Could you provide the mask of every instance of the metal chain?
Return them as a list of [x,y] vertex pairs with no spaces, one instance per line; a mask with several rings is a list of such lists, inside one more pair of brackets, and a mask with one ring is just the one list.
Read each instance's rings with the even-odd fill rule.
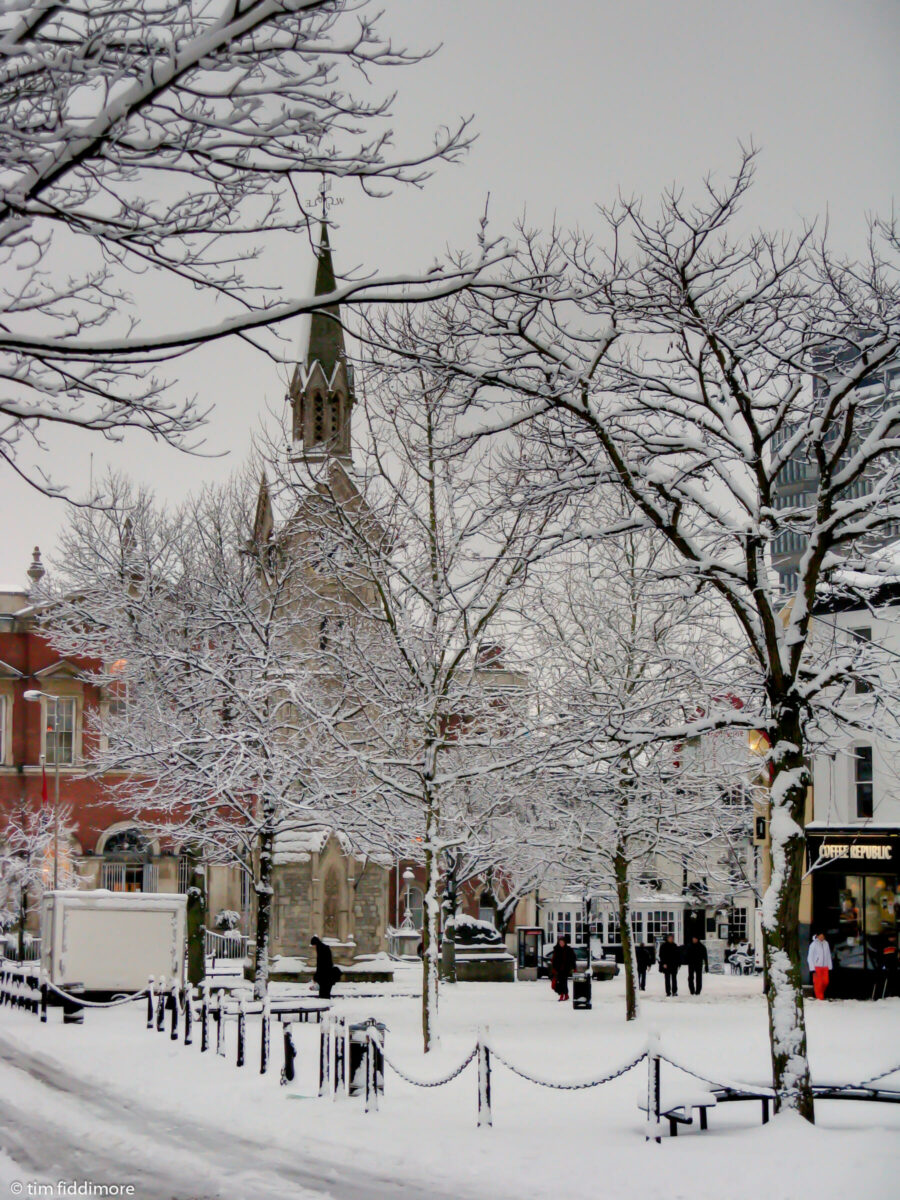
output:
[[[663,1055],[660,1055],[661,1060],[691,1076],[715,1088],[725,1088],[731,1091],[753,1094],[763,1091],[771,1091],[774,1097],[774,1089],[769,1085],[750,1086],[746,1085],[716,1081],[702,1075]],[[900,1064],[870,1077],[860,1083],[852,1083],[828,1085],[828,1091],[846,1091],[866,1089],[872,1084],[890,1075],[900,1071]],[[826,1085],[817,1085],[813,1083],[812,1088]]]
[[605,1076],[591,1081],[572,1083],[559,1083],[532,1076],[514,1066],[494,1049],[489,1047],[494,1058],[516,1075],[530,1082],[540,1086],[556,1090],[574,1091],[587,1089],[603,1085],[627,1073],[647,1058],[646,1052],[642,1052],[637,1058],[620,1068]]
[[458,1067],[451,1073],[445,1077],[434,1081],[424,1081],[416,1079],[410,1076],[392,1062],[385,1053],[384,1061],[397,1075],[412,1085],[423,1088],[432,1088],[442,1086],[454,1080],[464,1071],[477,1055],[477,1045]]
[[663,1055],[659,1055],[660,1059],[679,1070],[715,1088],[744,1093],[754,1096],[763,1091],[770,1091],[773,1099],[775,1095],[774,1088],[769,1085],[747,1085],[730,1082],[725,1083],[711,1079]]
[[108,1008],[115,1007],[132,1002],[137,999],[146,998],[149,990],[145,988],[138,992],[106,1002],[89,1001],[81,997],[67,992],[47,980],[47,986],[52,990],[64,998],[83,1007],[98,1008]]
[[900,1064],[871,1077],[867,1078],[861,1086],[867,1086],[900,1071]]

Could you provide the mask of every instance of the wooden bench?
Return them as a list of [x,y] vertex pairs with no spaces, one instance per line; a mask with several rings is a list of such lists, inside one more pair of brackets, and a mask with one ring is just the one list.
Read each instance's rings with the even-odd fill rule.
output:
[[[717,1098],[714,1092],[703,1090],[690,1091],[682,1087],[662,1085],[660,1099],[660,1118],[668,1121],[670,1136],[677,1137],[678,1125],[693,1125],[693,1111],[697,1111],[699,1115],[699,1127],[702,1132],[708,1128],[708,1109],[717,1106]],[[648,1099],[645,1092],[638,1097],[638,1108],[649,1113]]]

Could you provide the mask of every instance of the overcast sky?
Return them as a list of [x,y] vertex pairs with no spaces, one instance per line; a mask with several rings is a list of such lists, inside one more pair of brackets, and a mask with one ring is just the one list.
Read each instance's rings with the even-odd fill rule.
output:
[[[472,112],[480,138],[462,166],[440,167],[424,191],[400,190],[387,200],[370,201],[347,189],[332,240],[338,269],[397,271],[427,266],[445,247],[470,245],[488,193],[494,227],[504,230],[527,207],[530,223],[591,226],[593,205],[624,192],[652,198],[676,180],[690,189],[708,170],[728,174],[737,162],[738,142],[752,140],[762,149],[756,186],[745,207],[748,220],[767,226],[796,226],[802,218],[828,213],[833,240],[844,249],[859,248],[867,212],[889,213],[898,193],[900,4],[785,0],[758,2],[552,0],[382,0],[385,30],[398,42],[419,48],[444,43],[435,59],[390,75],[399,92],[394,124],[401,147],[420,145],[438,124]],[[238,346],[199,352],[180,373],[175,389],[214,407],[206,432],[206,450],[222,457],[190,458],[138,435],[116,446],[65,432],[48,440],[51,461],[78,492],[111,464],[173,499],[238,467],[266,408],[281,409],[288,372]],[[50,557],[65,514],[64,504],[39,497],[7,469],[0,479],[5,515],[0,578],[4,585],[23,582],[33,544]],[[297,295],[310,278],[310,248],[297,244]]]

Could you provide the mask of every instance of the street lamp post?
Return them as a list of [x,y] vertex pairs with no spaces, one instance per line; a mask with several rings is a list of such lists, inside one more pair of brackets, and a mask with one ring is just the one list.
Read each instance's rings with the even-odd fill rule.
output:
[[[59,818],[60,796],[60,779],[59,726],[58,722],[59,714],[59,697],[37,690],[25,690],[24,699],[30,702],[40,702],[42,698],[53,702],[54,759],[55,763],[55,798],[53,818],[53,891],[58,890],[59,878]],[[41,755],[41,763],[43,768],[45,756]]]
[[402,876],[403,880],[406,885],[405,898],[405,914],[402,925],[407,928],[413,927],[410,909],[410,901],[411,887],[414,881],[415,877],[414,873],[411,868],[407,867]]

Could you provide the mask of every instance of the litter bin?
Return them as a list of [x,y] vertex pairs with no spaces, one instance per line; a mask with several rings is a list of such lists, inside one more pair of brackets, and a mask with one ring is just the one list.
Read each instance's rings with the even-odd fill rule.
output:
[[573,1008],[592,1009],[592,983],[590,970],[573,975],[572,980],[572,1002]]
[[373,1044],[372,1051],[375,1056],[375,1085],[377,1093],[384,1094],[384,1056],[380,1047],[384,1045],[385,1024],[371,1020],[366,1022],[350,1025],[348,1029],[349,1039],[349,1095],[366,1094],[366,1044],[368,1040],[368,1031],[372,1029],[378,1032],[378,1044]]
[[[63,1024],[80,1024],[84,1022],[84,1007],[76,1000],[64,995],[63,1000]],[[85,988],[83,983],[73,983],[64,985],[64,991],[74,996],[83,993]]]

